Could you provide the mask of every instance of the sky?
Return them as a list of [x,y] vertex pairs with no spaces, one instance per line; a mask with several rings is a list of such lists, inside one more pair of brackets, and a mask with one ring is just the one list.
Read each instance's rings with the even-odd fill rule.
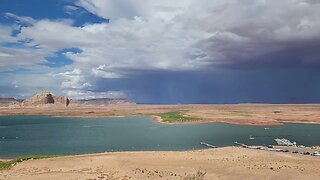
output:
[[308,103],[320,103],[320,0],[166,0],[6,0],[0,0],[0,97],[28,98],[40,90],[48,90],[57,95],[66,95],[72,98],[126,98],[139,103]]

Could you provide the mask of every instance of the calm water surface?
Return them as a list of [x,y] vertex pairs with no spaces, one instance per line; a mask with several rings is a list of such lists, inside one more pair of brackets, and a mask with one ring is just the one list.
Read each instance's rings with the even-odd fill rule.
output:
[[[0,157],[13,157],[25,155],[44,154],[75,154],[92,153],[110,151],[127,151],[150,150],[189,150],[206,148],[199,143],[203,141],[218,146],[230,146],[236,141],[252,145],[257,144],[275,144],[273,138],[285,138],[307,146],[316,145],[320,145],[320,125],[290,124],[279,126],[252,126],[234,125],[219,123],[198,124],[186,125],[170,125],[158,124],[148,117],[101,118],[73,118],[42,116],[0,116]],[[256,139],[250,140],[250,136]]]

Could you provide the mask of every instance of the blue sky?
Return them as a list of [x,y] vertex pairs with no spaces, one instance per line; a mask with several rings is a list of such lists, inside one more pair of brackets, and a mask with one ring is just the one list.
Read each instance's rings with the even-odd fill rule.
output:
[[274,103],[320,103],[320,21],[319,2],[311,0],[272,0],[268,1],[258,0],[213,1],[209,0],[164,0],[160,1],[124,0],[0,0],[0,96],[7,97],[26,98],[43,89],[49,90],[56,94],[69,96],[73,98],[127,98],[140,103],[245,103],[249,102]]
[[[21,0],[1,0],[1,12],[14,14],[17,16],[21,16],[30,17],[37,20],[46,19],[71,19],[75,21],[75,26],[81,26],[88,23],[99,23],[107,21],[106,19],[102,18],[91,13],[86,10],[80,6],[77,6],[74,2],[76,1],[68,0],[45,0],[47,1],[39,0],[29,0],[25,1]],[[1,15],[1,20],[2,23],[11,25],[14,19]]]

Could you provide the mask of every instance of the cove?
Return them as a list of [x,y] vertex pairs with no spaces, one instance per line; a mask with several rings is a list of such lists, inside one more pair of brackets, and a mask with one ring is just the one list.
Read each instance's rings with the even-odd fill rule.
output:
[[149,117],[139,116],[115,118],[76,118],[62,117],[40,116],[0,116],[0,157],[13,157],[29,155],[67,155],[104,152],[109,151],[142,151],[151,150],[160,151],[167,150],[174,151],[200,149],[205,149],[206,147],[199,143],[203,141],[213,145],[221,147],[226,146],[232,146],[235,141],[251,145],[271,144],[275,144],[274,138],[285,138],[307,146],[320,145],[320,125],[300,124],[286,124],[279,126],[256,126],[234,125],[221,123],[166,125],[168,124],[160,124],[154,121]]

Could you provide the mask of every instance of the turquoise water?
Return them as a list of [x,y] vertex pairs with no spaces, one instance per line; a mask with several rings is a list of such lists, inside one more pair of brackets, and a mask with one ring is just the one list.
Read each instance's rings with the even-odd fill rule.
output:
[[[156,123],[149,117],[100,118],[73,118],[42,116],[0,116],[0,157],[13,157],[25,155],[44,154],[75,154],[92,153],[110,151],[129,151],[152,150],[189,150],[206,148],[199,143],[203,141],[216,146],[230,146],[236,141],[252,145],[257,144],[275,144],[273,138],[286,138],[301,144],[310,146],[320,144],[320,125],[290,124],[279,126],[261,127],[253,126],[233,125],[221,123],[196,124],[182,125],[168,125]],[[249,139],[250,136],[255,137],[254,141]],[[265,129],[266,127],[271,129]]]

